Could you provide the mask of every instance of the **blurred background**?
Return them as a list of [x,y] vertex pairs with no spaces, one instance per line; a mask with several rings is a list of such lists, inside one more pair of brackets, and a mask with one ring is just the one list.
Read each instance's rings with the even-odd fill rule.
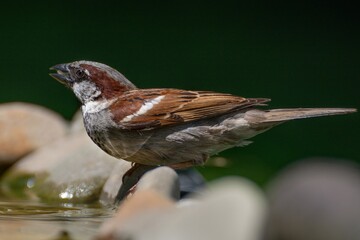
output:
[[[24,101],[41,105],[60,113],[69,121],[80,106],[72,93],[48,76],[49,68],[55,64],[77,60],[91,60],[105,63],[117,69],[140,88],[163,87],[226,92],[246,97],[264,97],[272,99],[270,108],[299,107],[360,107],[359,87],[360,25],[358,10],[355,6],[339,1],[290,1],[273,1],[266,3],[258,1],[86,1],[5,1],[0,6],[0,102]],[[198,168],[208,180],[229,174],[245,176],[262,185],[288,164],[302,158],[318,156],[349,159],[360,162],[359,138],[360,134],[359,114],[352,115],[296,121],[282,125],[254,138],[255,143],[243,148],[236,148],[223,152],[210,161],[209,166]]]

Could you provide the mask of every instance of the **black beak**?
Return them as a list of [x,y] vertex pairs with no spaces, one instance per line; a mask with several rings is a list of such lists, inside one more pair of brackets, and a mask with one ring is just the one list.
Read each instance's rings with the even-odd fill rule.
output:
[[60,82],[61,83],[67,85],[71,82],[71,80],[68,67],[69,64],[59,64],[50,68],[50,70],[54,70],[57,72],[55,73],[50,73],[49,75]]

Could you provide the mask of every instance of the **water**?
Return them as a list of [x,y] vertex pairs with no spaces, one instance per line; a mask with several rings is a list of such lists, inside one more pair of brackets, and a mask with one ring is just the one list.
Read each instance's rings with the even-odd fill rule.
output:
[[92,239],[103,222],[112,215],[114,210],[102,207],[99,204],[87,205],[39,203],[22,201],[5,201],[0,201],[0,240],[33,240],[63,240]]

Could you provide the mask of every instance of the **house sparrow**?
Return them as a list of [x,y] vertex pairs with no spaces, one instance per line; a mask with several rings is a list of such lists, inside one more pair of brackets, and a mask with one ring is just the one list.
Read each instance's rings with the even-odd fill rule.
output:
[[85,128],[91,139],[103,150],[114,157],[123,159],[134,163],[133,167],[123,176],[123,183],[118,193],[116,203],[123,199],[134,187],[143,173],[159,165],[165,165],[175,168],[184,168],[203,164],[210,156],[229,148],[236,146],[244,146],[250,143],[248,139],[273,127],[289,120],[356,112],[356,109],[344,108],[324,108],[260,110],[255,108],[266,105],[271,99],[263,98],[246,98],[227,94],[208,91],[193,91],[174,89],[139,89],[115,69],[101,63],[86,61],[77,61],[71,63],[61,64],[51,67],[57,72],[50,75],[71,89],[82,104],[82,110]]
[[51,69],[56,71],[51,76],[71,89],[82,104],[82,110],[85,128],[91,139],[103,150],[116,158],[120,158],[135,163],[154,166],[167,165],[176,168],[183,168],[196,165],[202,165],[210,156],[227,149],[237,146],[243,146],[249,143],[248,139],[273,127],[289,120],[350,113],[356,112],[356,109],[346,108],[308,108],[260,110],[255,107],[264,106],[271,99],[263,98],[246,98],[229,94],[206,91],[193,91],[161,88],[147,89],[139,89],[120,73],[116,70],[104,64],[88,61],[75,61],[75,62],[55,65]]

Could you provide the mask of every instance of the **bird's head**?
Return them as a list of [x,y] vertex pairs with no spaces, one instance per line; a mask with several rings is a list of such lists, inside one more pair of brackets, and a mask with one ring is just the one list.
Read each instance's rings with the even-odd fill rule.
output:
[[122,93],[136,88],[132,83],[116,70],[104,64],[88,61],[76,61],[71,63],[59,64],[49,68],[56,71],[56,73],[50,73],[50,75],[61,83],[72,89],[77,98],[84,104],[90,101],[106,99],[110,99]]

